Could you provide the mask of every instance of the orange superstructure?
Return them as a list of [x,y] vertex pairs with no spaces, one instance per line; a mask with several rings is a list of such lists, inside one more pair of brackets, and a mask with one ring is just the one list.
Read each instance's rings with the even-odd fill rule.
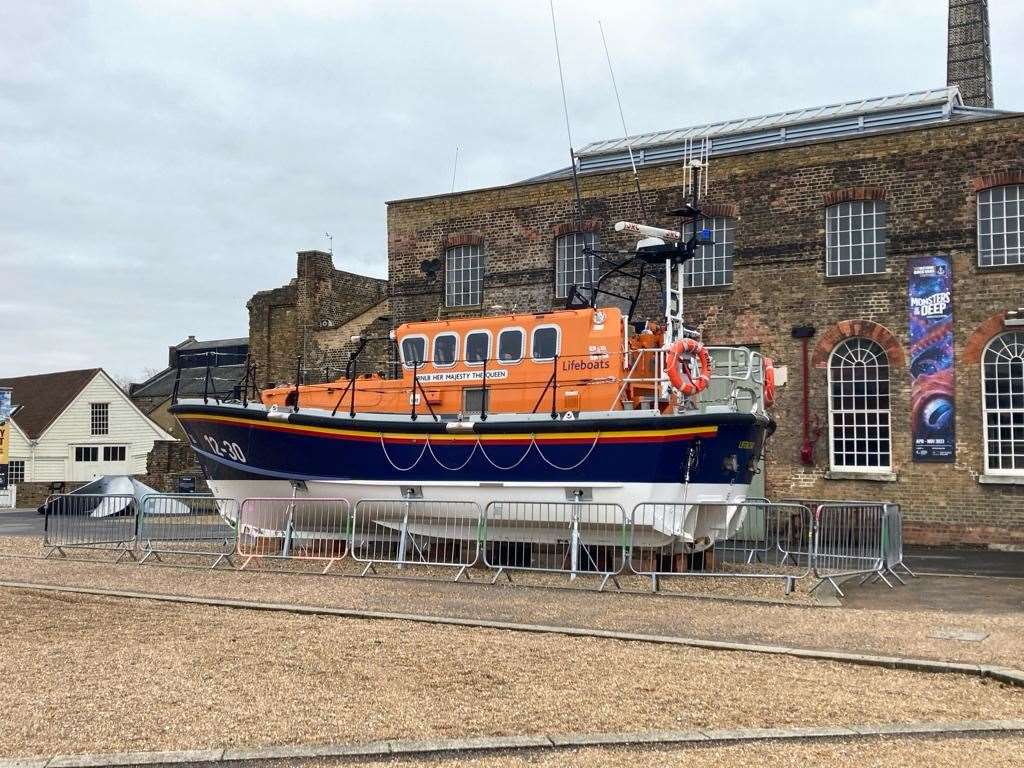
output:
[[415,406],[420,414],[431,410],[439,414],[513,413],[618,410],[626,403],[653,394],[655,384],[642,381],[657,378],[655,355],[636,355],[639,349],[658,349],[662,343],[662,330],[654,326],[634,334],[618,308],[581,308],[534,314],[517,314],[411,323],[400,326],[394,334],[401,361],[401,378],[386,378],[376,373],[324,384],[300,386],[287,385],[263,391],[262,400],[267,404],[300,406],[347,412],[408,413]]

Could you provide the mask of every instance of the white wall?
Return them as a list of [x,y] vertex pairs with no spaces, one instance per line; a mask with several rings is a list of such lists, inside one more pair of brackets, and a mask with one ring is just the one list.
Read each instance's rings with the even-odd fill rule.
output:
[[[103,372],[99,372],[57,419],[37,440],[33,450],[29,450],[27,456],[17,455],[13,449],[10,458],[26,458],[26,482],[83,481],[103,474],[143,474],[146,469],[146,459],[156,440],[175,439],[142,414],[127,397]],[[109,424],[108,435],[91,435],[91,405],[95,401],[108,403]],[[98,446],[99,462],[75,462],[75,446]],[[103,447],[105,446],[126,446],[126,457],[124,462],[103,462]]]

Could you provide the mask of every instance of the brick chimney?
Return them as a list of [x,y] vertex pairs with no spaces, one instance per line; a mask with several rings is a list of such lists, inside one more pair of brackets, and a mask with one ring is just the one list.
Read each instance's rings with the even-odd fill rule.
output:
[[950,0],[948,20],[947,85],[959,87],[964,103],[969,106],[993,107],[993,95],[990,35],[989,31],[988,0]]

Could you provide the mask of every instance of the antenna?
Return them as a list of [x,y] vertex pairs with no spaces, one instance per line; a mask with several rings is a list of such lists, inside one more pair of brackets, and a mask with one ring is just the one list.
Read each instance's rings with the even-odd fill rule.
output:
[[619,92],[605,35],[602,22],[598,20],[600,30],[612,83],[619,111],[623,132],[624,139],[628,151],[636,188],[638,201],[643,221],[647,222],[648,218],[644,202],[637,169],[622,106]]
[[554,0],[549,0],[555,45],[556,59],[559,75],[570,157],[572,174],[577,205],[577,227],[582,230],[583,213],[582,208],[582,203],[573,145],[562,65],[561,60],[554,6]]
[[333,255],[333,236],[330,232],[325,232],[324,237],[328,239],[329,243],[329,248],[328,253]]
[[452,179],[450,193],[454,194],[458,162],[460,147],[456,144],[453,166]]

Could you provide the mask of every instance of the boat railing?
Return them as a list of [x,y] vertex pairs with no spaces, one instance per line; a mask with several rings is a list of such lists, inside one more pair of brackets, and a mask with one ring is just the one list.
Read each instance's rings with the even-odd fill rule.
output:
[[201,397],[204,403],[214,400],[218,404],[225,401],[238,402],[248,405],[249,400],[259,400],[256,364],[248,354],[212,351],[203,352],[204,365],[198,366],[186,364],[191,358],[179,357],[176,362],[170,402],[175,405],[183,395]]

